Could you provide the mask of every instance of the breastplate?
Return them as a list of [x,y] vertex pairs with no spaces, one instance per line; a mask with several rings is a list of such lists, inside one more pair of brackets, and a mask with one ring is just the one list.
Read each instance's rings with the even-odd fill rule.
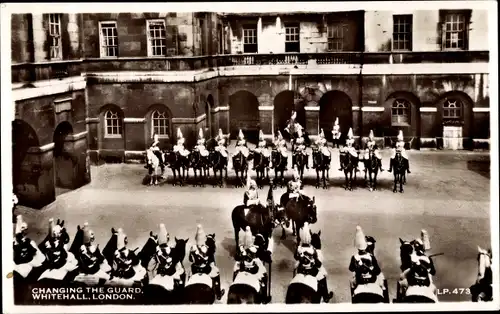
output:
[[20,264],[27,263],[32,261],[35,253],[36,253],[35,249],[31,245],[30,241],[21,241],[23,242],[14,245],[14,260],[16,264]]

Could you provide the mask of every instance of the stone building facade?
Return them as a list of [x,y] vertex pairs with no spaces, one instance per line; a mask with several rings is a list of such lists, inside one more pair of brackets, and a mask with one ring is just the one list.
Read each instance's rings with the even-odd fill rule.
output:
[[182,130],[188,147],[194,145],[200,127],[207,138],[215,135],[219,128],[233,139],[240,128],[252,140],[261,129],[268,138],[284,128],[292,110],[297,110],[298,120],[313,138],[322,128],[328,136],[337,116],[344,136],[352,126],[356,137],[363,139],[372,129],[381,146],[389,145],[401,129],[412,148],[470,149],[487,147],[489,142],[489,81],[488,10],[465,10],[399,11],[361,11],[318,13],[286,13],[230,14],[201,12],[189,13],[12,14],[12,80],[17,119],[13,122],[14,188],[21,202],[37,208],[54,200],[56,186],[75,188],[90,181],[89,162],[121,162],[142,159],[154,133],[158,133],[164,146],[172,145],[177,127]]

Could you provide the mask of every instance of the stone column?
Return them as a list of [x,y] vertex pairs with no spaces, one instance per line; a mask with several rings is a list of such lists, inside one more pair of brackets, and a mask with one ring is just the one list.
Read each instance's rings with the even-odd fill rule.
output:
[[71,51],[70,55],[74,57],[80,57],[79,32],[78,18],[78,14],[68,14],[68,22],[67,29],[69,37],[70,42],[69,45],[71,47]]
[[260,16],[257,23],[257,39],[258,53],[262,53],[264,46],[266,43],[266,42],[262,40],[262,19]]
[[45,47],[47,39],[47,31],[44,26],[43,14],[32,14],[33,28],[33,37],[34,59],[35,62],[40,62],[44,61],[48,59],[48,51],[45,50]]

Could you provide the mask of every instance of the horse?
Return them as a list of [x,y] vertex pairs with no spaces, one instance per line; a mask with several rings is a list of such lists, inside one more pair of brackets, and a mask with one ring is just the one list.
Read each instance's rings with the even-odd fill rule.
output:
[[407,163],[407,162],[400,152],[398,151],[395,156],[391,161],[393,170],[394,178],[394,183],[393,192],[397,194],[397,185],[399,182],[399,192],[402,193],[404,192],[403,187],[405,175],[408,168]]
[[189,156],[189,165],[193,168],[195,183],[195,187],[197,184],[197,175],[199,170],[200,178],[200,186],[204,186],[205,177],[206,178],[210,177],[209,170],[209,156],[202,156],[200,152],[201,151],[195,150]]
[[358,157],[353,156],[350,152],[342,152],[340,155],[340,159],[341,165],[343,169],[345,177],[345,190],[353,191],[352,190],[353,176],[353,172],[355,176],[355,174],[356,168],[358,164],[359,160]]
[[301,153],[295,152],[294,151],[293,158],[295,162],[295,166],[296,166],[301,180],[303,180],[304,170],[304,169],[308,164],[309,160],[309,156],[305,153]]
[[[315,168],[317,173],[316,188],[320,188],[320,173],[321,171],[322,175],[321,179],[323,183],[323,189],[327,189],[327,185],[326,182],[329,178],[329,168],[331,161],[331,156],[326,156],[319,150],[314,148],[312,156],[313,160],[313,168]],[[325,178],[325,174],[326,172],[326,176]]]
[[251,160],[252,154],[251,154],[247,157],[246,158],[240,150],[239,152],[234,155],[233,154],[232,161],[234,170],[236,174],[236,176],[239,180],[236,185],[236,186],[241,187],[245,186],[244,185],[245,179],[247,175],[248,169],[248,162]]
[[[370,149],[368,155],[368,159],[364,159],[365,177],[365,181],[367,181],[369,186],[369,190],[372,191],[377,189],[377,178],[378,172],[381,166],[381,162],[377,157],[374,150]],[[369,181],[368,181],[367,180],[367,173],[369,177]]]
[[[181,155],[179,152],[171,151],[166,154],[167,156],[166,160],[173,173],[174,179],[173,185],[175,185],[177,182],[182,186],[185,180],[189,179],[189,157]],[[182,173],[180,172],[182,168]]]
[[[223,156],[219,151],[212,150],[209,154],[209,164],[212,168],[214,173],[214,176],[218,183],[219,187],[221,187],[222,189],[223,183],[223,171],[225,171],[225,178],[227,181],[228,173],[228,158]],[[217,178],[217,172],[220,172],[220,178],[218,181]],[[214,184],[214,188],[216,186],[215,182]]]
[[[57,219],[56,224],[57,226],[61,227],[59,240],[64,243],[65,248],[66,247],[70,240],[70,238],[69,234],[64,226],[65,221],[63,220]],[[43,241],[38,244],[39,250],[44,254],[46,254],[46,244],[49,240],[51,236],[50,234],[47,234]]]
[[262,152],[253,152],[252,155],[251,159],[253,160],[253,169],[256,171],[257,175],[256,181],[258,185],[259,188],[262,188],[262,180],[266,177],[268,181],[269,179],[269,172],[270,158],[265,156]]
[[[160,161],[158,158],[151,149],[146,149],[148,175],[150,176],[150,180],[149,185],[157,185],[158,183],[158,177],[163,178],[163,173],[164,171],[160,165]],[[162,152],[160,153],[163,155],[163,159],[164,157],[164,153]]]
[[[315,203],[315,196],[312,199],[305,195],[301,195],[297,198],[289,199],[288,193],[284,193],[280,199],[280,203],[285,209],[286,216],[292,221],[292,225],[293,235],[297,235],[297,243],[300,243],[300,238],[299,231],[303,226],[305,222],[312,224],[317,223],[317,209]],[[282,228],[282,235],[281,240],[286,238],[285,230],[286,229]]]
[[[273,168],[275,175],[275,182],[279,182],[281,188],[282,187],[283,187],[285,183],[284,174],[288,167],[288,155],[287,157],[283,156],[281,152],[275,149],[273,149],[271,153],[272,168]],[[281,173],[279,181],[278,179],[278,173]]]
[[478,277],[474,285],[473,284],[470,288],[473,303],[474,302],[488,302],[493,301],[493,294],[492,283],[493,275],[491,267],[491,250],[487,251],[479,247],[478,248],[478,254],[477,258],[478,264]]

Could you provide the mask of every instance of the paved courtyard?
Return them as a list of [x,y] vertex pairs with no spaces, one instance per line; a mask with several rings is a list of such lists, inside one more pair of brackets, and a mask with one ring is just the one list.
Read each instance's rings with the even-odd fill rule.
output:
[[[490,247],[490,199],[489,154],[473,152],[413,151],[409,153],[412,170],[403,194],[392,192],[392,174],[384,172],[379,176],[379,191],[369,192],[359,178],[353,192],[343,190],[342,174],[338,170],[338,152],[334,149],[329,190],[315,189],[312,184],[316,175],[312,169],[306,172],[305,194],[316,197],[319,221],[312,227],[313,231],[321,230],[329,287],[336,294],[332,302],[350,302],[349,280],[351,276],[348,267],[351,255],[355,253],[354,238],[356,224],[361,225],[366,234],[376,237],[376,256],[388,281],[391,299],[395,296],[396,281],[399,276],[399,238],[411,239],[419,235],[422,228],[429,232],[432,246],[431,253],[445,253],[434,258],[437,272],[435,282],[439,289],[467,288],[474,283],[477,273],[477,246]],[[235,249],[231,210],[242,202],[244,189],[233,188],[230,184],[223,188],[203,187],[174,187],[168,183],[158,186],[147,186],[142,184],[146,171],[141,164],[109,164],[92,167],[92,182],[82,188],[59,195],[55,202],[40,210],[18,207],[15,214],[23,214],[29,225],[29,236],[39,243],[47,233],[47,222],[50,217],[65,219],[68,230],[73,238],[77,225],[87,221],[95,232],[97,241],[102,248],[110,238],[110,227],[123,228],[128,236],[130,248],[140,247],[145,243],[150,230],[157,231],[159,223],[165,223],[171,236],[190,239],[192,245],[197,223],[201,223],[207,233],[216,233],[217,245],[216,259],[221,272],[222,287],[227,291],[221,302],[225,303],[232,276],[233,261],[231,257]],[[273,303],[283,302],[288,284],[292,277],[294,240],[289,229],[287,240],[280,241],[281,229],[274,231],[275,246],[272,269],[272,289]],[[469,301],[470,295],[439,295],[441,301]],[[388,168],[390,151],[383,151],[384,169]],[[269,188],[263,187],[259,197],[264,201]],[[278,189],[273,192],[276,201],[285,189]],[[231,170],[228,177],[235,177]]]

